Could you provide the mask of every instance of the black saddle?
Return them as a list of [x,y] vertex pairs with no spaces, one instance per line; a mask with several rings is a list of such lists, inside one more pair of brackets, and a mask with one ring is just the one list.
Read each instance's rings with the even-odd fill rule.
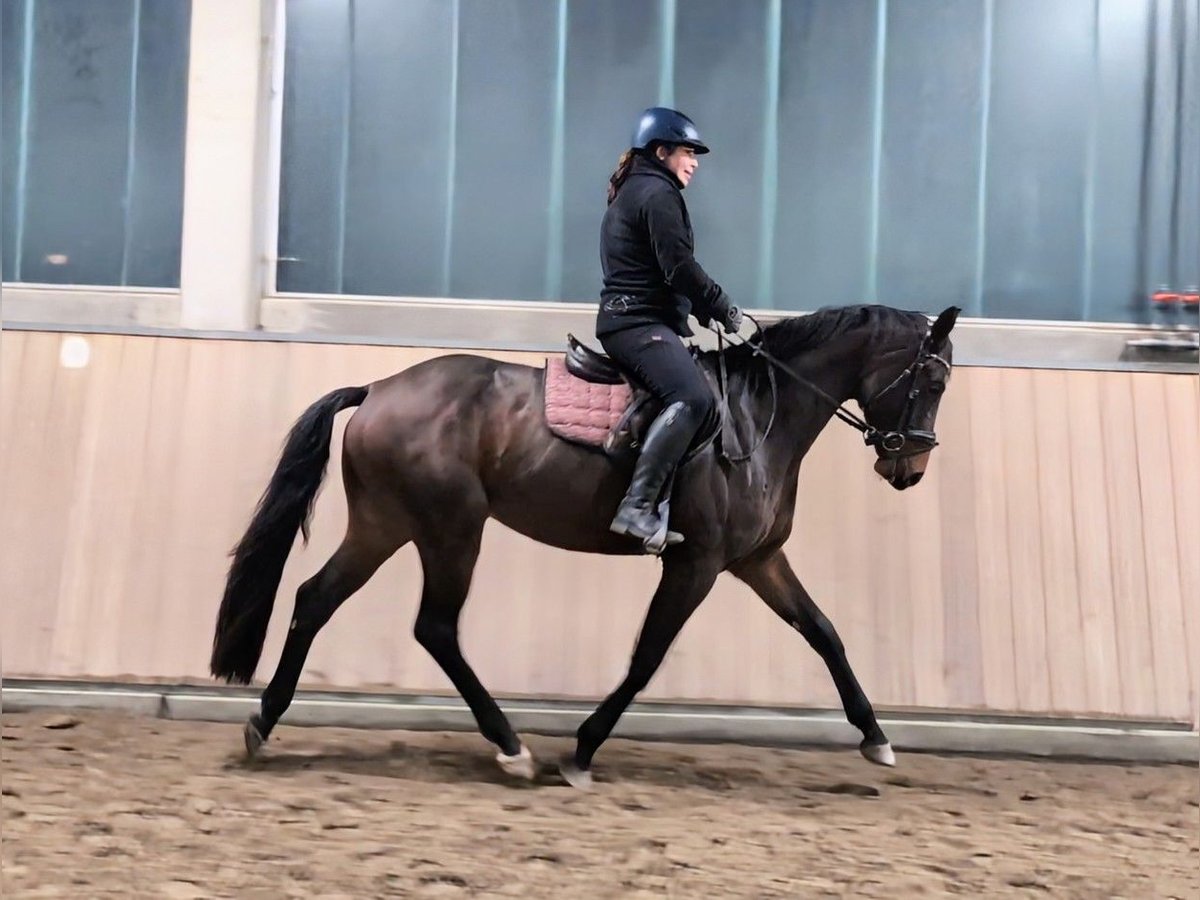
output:
[[617,384],[629,380],[618,365],[609,357],[592,349],[581,342],[572,334],[568,334],[568,351],[565,358],[566,369],[577,377],[589,382],[604,384]]

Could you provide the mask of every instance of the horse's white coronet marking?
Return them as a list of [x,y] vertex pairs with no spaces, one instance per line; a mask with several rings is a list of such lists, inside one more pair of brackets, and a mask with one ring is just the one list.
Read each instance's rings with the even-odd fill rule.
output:
[[246,721],[244,728],[244,739],[246,752],[248,758],[253,759],[264,742],[264,738],[252,721]]
[[523,778],[527,780],[533,780],[535,776],[535,768],[532,753],[526,746],[522,744],[519,753],[515,755],[507,755],[501,752],[497,754],[496,759],[503,771],[511,776]]
[[860,747],[861,754],[869,761],[875,764],[888,767],[894,767],[896,763],[895,754],[890,743],[878,744],[867,744],[864,742]]
[[560,763],[559,770],[565,781],[571,786],[580,790],[590,790],[593,786],[593,779],[590,770],[583,770],[578,768],[572,759],[566,758]]

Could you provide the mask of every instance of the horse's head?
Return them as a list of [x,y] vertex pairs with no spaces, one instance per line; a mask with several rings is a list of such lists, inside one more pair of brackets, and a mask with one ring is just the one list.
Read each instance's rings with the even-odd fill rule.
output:
[[923,476],[932,449],[936,446],[935,421],[941,397],[949,380],[952,363],[952,344],[948,336],[961,309],[952,306],[943,311],[925,332],[913,332],[897,344],[884,347],[863,376],[860,401],[866,421],[877,432],[868,438],[876,450],[875,471],[897,490],[903,490],[916,484]]

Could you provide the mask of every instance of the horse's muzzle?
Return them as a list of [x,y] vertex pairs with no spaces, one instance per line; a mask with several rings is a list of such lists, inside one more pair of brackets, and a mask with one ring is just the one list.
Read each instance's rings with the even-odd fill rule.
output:
[[918,456],[897,458],[880,458],[876,460],[873,467],[874,471],[892,487],[897,490],[905,490],[914,486],[921,481],[924,473],[923,459]]

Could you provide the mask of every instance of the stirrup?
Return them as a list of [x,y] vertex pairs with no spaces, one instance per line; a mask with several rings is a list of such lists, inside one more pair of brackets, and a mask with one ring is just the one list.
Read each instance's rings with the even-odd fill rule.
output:
[[632,530],[625,527],[617,527],[616,518],[610,526],[610,530],[625,537],[641,540],[643,552],[658,555],[668,546],[684,541],[682,534],[669,530],[667,526],[669,515],[669,498],[660,502],[655,511],[658,519],[657,529],[647,537],[643,537]]
[[653,555],[660,555],[668,547],[685,541],[683,535],[668,529],[669,513],[669,498],[661,501],[658,508],[660,526],[656,533],[642,543],[644,551]]
[[[658,527],[654,533],[648,537],[642,539],[643,552],[658,556],[668,547],[685,541],[683,535],[668,529],[670,509],[670,502],[676,478],[677,472],[673,470],[658,493],[662,498],[658,503],[656,510],[658,517]],[[630,537],[636,537],[626,532],[618,532]],[[610,526],[610,530],[617,530]]]

